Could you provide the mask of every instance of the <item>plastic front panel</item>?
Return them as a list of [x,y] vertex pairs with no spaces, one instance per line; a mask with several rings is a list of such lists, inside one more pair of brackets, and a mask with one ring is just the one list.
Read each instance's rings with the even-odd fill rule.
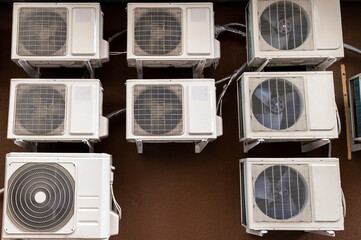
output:
[[96,13],[95,9],[91,8],[75,8],[71,11],[73,12],[72,25],[72,54],[77,55],[94,55],[96,52],[96,31],[97,27],[96,22]]
[[316,222],[329,221],[338,221],[341,217],[341,213],[340,211],[341,207],[340,184],[338,176],[339,176],[339,171],[337,163],[330,163],[328,164],[313,164],[311,168],[312,179],[313,199],[313,207],[314,219]]
[[210,17],[211,13],[208,8],[188,8],[187,11],[187,43],[192,43],[187,45],[188,54],[193,55],[197,54],[202,55],[207,55],[211,54],[211,30]]

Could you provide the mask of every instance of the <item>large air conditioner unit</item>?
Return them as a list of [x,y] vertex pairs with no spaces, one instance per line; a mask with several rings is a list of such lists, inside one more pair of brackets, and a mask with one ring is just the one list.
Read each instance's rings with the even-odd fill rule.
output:
[[126,137],[128,141],[137,143],[139,153],[142,153],[142,142],[156,143],[173,142],[196,142],[196,152],[200,152],[206,145],[210,141],[215,140],[218,136],[222,135],[222,119],[216,113],[216,107],[215,84],[214,79],[184,79],[164,80],[156,79],[148,80],[127,80],[126,84],[127,94],[127,112],[126,116],[127,120]]
[[251,67],[258,67],[268,58],[272,59],[267,65],[274,66],[299,65],[317,65],[323,62],[326,66],[331,64],[344,56],[340,6],[340,0],[250,0],[246,9],[248,62]]
[[19,60],[25,61],[30,65],[34,67],[57,67],[61,66],[70,67],[79,67],[83,66],[89,61],[93,67],[100,67],[102,63],[109,60],[109,44],[103,38],[103,14],[99,3],[14,3],[13,8],[12,52],[11,55],[12,60],[18,63]]
[[2,239],[91,239],[104,240],[118,233],[119,218],[117,213],[112,210],[111,185],[113,181],[112,163],[111,156],[107,154],[69,153],[9,153],[6,157],[4,200],[2,230]]
[[335,101],[333,78],[333,72],[321,72],[252,72],[244,73],[241,79],[238,83],[238,104],[240,141],[244,141],[244,151],[246,152],[255,145],[261,142],[310,141],[330,139],[334,139],[338,137],[337,115],[337,107]]
[[7,135],[8,139],[21,140],[29,142],[59,142],[84,141],[97,142],[102,138],[108,136],[108,119],[102,116],[102,108],[103,90],[100,81],[96,79],[12,79],[10,86],[9,117],[8,118],[8,131]]
[[176,67],[208,66],[212,64],[217,64],[220,57],[220,43],[215,39],[214,30],[214,16],[212,3],[129,3],[127,9],[128,15],[127,58],[129,66],[144,67],[167,67],[171,66]]
[[271,230],[305,231],[334,236],[334,231],[344,229],[343,222],[344,222],[343,195],[341,188],[339,164],[339,160],[335,158],[250,158],[240,160],[241,212],[242,225],[246,228],[248,233],[261,236]]

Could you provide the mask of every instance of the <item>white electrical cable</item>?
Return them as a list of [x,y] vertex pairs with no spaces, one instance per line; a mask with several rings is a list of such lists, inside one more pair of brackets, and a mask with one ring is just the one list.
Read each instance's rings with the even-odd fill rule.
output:
[[0,195],[4,193],[4,188],[3,188],[1,189],[0,190]]
[[355,47],[348,44],[344,43],[344,48],[346,49],[354,52],[361,55],[361,49]]
[[109,44],[116,38],[127,32],[127,30],[123,30],[115,34],[109,38],[108,37],[108,42]]
[[244,24],[238,23],[230,23],[223,25],[228,27],[233,26],[237,26],[245,28],[246,28],[248,27]]
[[119,219],[123,218],[122,217],[122,210],[120,206],[116,200],[114,193],[113,187],[113,183],[111,183],[111,189],[112,199],[115,206],[118,212]]
[[338,135],[342,134],[341,133],[341,121],[338,108],[336,103],[335,101],[336,111],[337,122],[338,128]]
[[113,51],[115,52],[111,51],[113,52],[109,52],[109,55],[113,56],[118,55],[126,54],[127,52],[126,51],[120,52]]
[[106,115],[105,117],[109,119],[109,120],[114,117],[126,112],[126,108],[122,108],[124,109],[117,110]]
[[220,84],[227,81],[231,78],[232,75],[228,76],[222,79],[216,81],[215,84],[216,85]]

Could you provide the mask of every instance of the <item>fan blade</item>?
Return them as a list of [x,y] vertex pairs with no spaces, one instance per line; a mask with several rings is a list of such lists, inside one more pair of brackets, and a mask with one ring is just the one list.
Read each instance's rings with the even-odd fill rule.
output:
[[266,176],[263,174],[261,174],[257,179],[255,183],[255,197],[258,199],[260,199],[272,201],[273,199],[273,197],[271,189],[271,184],[268,177],[264,177]]
[[286,100],[286,104],[287,108],[285,109],[286,115],[287,113],[288,125],[290,126],[294,124],[297,120],[297,119],[300,114],[300,108],[299,97],[296,91],[295,90],[292,92],[287,93],[285,98]]
[[279,201],[269,203],[267,209],[267,216],[268,216],[275,219],[288,219],[298,214],[300,212],[299,211],[293,199],[287,195],[288,196],[283,196],[282,200],[277,200]]
[[283,174],[281,178],[278,182],[275,187],[277,189],[286,188],[288,189],[290,181],[290,172],[288,168],[287,171]]
[[266,127],[275,130],[280,130],[281,128],[282,123],[283,119],[283,112],[281,112],[278,114],[270,112],[266,113],[264,113],[263,116],[260,114],[255,115],[255,116],[258,120],[262,120],[260,122]]
[[279,43],[278,41],[279,49],[282,50],[287,50],[289,49],[288,42],[288,38],[287,34],[279,34],[278,38],[277,36]]
[[266,87],[265,88],[263,84],[262,86],[264,87],[260,87],[260,86],[255,89],[254,94],[264,105],[268,107],[269,105],[270,96],[270,92],[268,86]]

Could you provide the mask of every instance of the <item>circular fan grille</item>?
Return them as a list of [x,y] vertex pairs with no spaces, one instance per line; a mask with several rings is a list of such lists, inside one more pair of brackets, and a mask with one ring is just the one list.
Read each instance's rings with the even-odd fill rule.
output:
[[[48,9],[43,10],[45,11],[35,11],[30,13],[28,17],[22,18],[19,31],[19,39],[22,44],[24,48],[34,55],[47,56],[54,55],[58,51],[66,44],[67,24],[61,16],[57,13]],[[63,56],[63,53],[59,54]]]
[[164,134],[171,132],[178,127],[182,119],[182,102],[179,98],[175,92],[166,87],[160,86],[147,86],[147,88],[141,92],[135,102],[134,107],[134,115],[136,123],[145,131],[148,133],[157,135]]
[[8,189],[7,211],[10,218],[19,228],[25,231],[36,232],[52,232],[56,231],[65,225],[69,221],[73,214],[74,208],[74,181],[70,174],[64,168],[57,164],[38,164],[28,163],[15,171],[9,180]]
[[[23,85],[18,88],[16,103],[16,119],[22,127],[31,133],[38,134],[43,134],[50,133],[63,124],[65,116],[65,100],[63,96],[65,91],[62,87],[49,85],[34,85],[36,86]],[[58,134],[62,132],[60,128]]]
[[140,17],[137,21],[135,25],[135,40],[140,49],[149,54],[154,55],[165,55],[170,53],[174,50],[180,45],[181,37],[181,24],[177,18],[171,13],[165,11],[161,9],[157,9],[146,12],[142,17]]
[[293,2],[287,1],[279,1],[272,4],[264,10],[261,15],[260,22],[260,31],[262,36],[267,43],[273,47],[280,50],[289,50],[294,49],[300,46],[304,43],[307,38],[310,31],[310,26],[307,19],[307,15],[304,9],[299,5]]
[[298,120],[301,114],[301,98],[296,86],[289,81],[282,79],[270,79],[263,82],[257,86],[252,95],[252,111],[254,116],[260,124],[261,123],[264,127],[274,130],[283,130],[292,127]]
[[269,167],[259,174],[255,182],[255,201],[258,207],[264,214],[273,219],[282,220],[291,218],[299,214],[303,209],[306,203],[307,191],[306,183],[303,177],[294,169],[288,166],[280,165],[277,165]]

